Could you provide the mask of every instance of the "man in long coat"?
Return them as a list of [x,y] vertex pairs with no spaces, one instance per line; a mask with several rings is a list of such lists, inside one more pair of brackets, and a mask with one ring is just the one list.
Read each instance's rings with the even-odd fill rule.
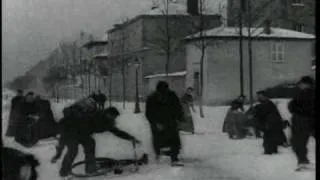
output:
[[283,129],[283,125],[281,116],[278,110],[276,105],[267,97],[264,91],[261,91],[257,92],[259,104],[256,107],[256,113],[255,115],[261,122],[263,134],[263,140],[264,154],[277,154],[278,152],[278,146],[282,144],[283,142]]
[[24,98],[23,91],[19,89],[17,92],[17,94],[11,101],[11,107],[9,117],[9,121],[8,128],[6,134],[6,136],[10,137],[14,137],[16,134],[17,128],[19,125],[19,113],[21,105],[24,100]]
[[40,118],[37,124],[38,133],[38,137],[39,139],[43,139],[56,136],[58,132],[58,123],[55,121],[52,110],[51,109],[51,105],[49,100],[42,99],[40,96],[37,96],[36,99],[36,103],[38,107],[39,111]]
[[163,147],[169,147],[170,151],[169,153],[171,158],[172,166],[178,166],[182,165],[179,161],[178,156],[181,146],[178,128],[178,121],[183,118],[183,112],[180,101],[176,94],[169,89],[168,83],[164,81],[160,81],[157,85],[156,91],[151,94],[147,99],[146,104],[146,116],[150,124],[153,137],[153,143],[154,151],[158,160],[160,153],[160,149]]
[[312,77],[305,76],[307,77],[302,77],[300,81],[298,82],[298,86],[299,90],[297,95],[290,101],[288,109],[292,114],[292,133],[291,144],[297,158],[298,162],[298,166],[297,170],[309,168],[310,163],[307,157],[307,145],[309,137],[315,133],[315,119],[314,102],[313,104],[314,98],[314,85]]
[[21,103],[21,107],[19,113],[19,125],[16,133],[15,140],[21,144],[27,147],[29,147],[33,145],[39,140],[38,137],[38,132],[37,127],[36,125],[40,118],[40,112],[39,107],[36,103],[35,99],[34,94],[33,92],[29,92],[26,96],[24,101]]

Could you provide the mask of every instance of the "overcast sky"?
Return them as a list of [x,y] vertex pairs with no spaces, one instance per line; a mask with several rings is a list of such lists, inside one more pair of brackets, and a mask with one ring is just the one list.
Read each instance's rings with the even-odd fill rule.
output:
[[[2,78],[3,82],[12,79],[16,76],[22,74],[33,65],[42,60],[57,46],[60,41],[67,38],[72,39],[82,31],[102,37],[104,33],[107,29],[111,28],[115,21],[118,21],[127,17],[131,17],[147,10],[151,8],[152,0],[2,0]],[[227,1],[225,0],[207,0],[211,7],[218,7],[217,3]]]
[[101,37],[105,31],[112,26],[115,21],[125,17],[133,15],[150,8],[151,0],[2,0],[2,73],[2,80],[4,81],[12,79],[16,76],[24,73],[28,68],[46,57],[51,50],[57,46],[58,42],[65,38],[72,37],[80,33],[81,30]]

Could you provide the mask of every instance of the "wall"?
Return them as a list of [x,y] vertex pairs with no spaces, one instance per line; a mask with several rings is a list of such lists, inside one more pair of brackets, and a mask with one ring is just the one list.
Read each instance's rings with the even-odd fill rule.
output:
[[[253,88],[254,96],[256,91],[288,81],[298,80],[302,76],[311,74],[311,57],[312,41],[305,41],[285,40],[285,62],[281,64],[272,63],[271,58],[271,45],[274,40],[257,40],[253,42]],[[239,49],[238,51],[239,42],[236,40],[216,40],[215,46],[208,47],[206,54],[205,75],[205,90],[204,95],[206,104],[221,104],[233,99],[239,95],[240,91]],[[200,55],[199,51],[190,43],[187,47],[188,54],[194,54],[193,56],[187,57],[188,64],[187,73],[187,86],[193,85],[192,74],[192,61],[199,58],[194,57]],[[247,41],[244,41],[244,87],[245,95],[249,98],[249,78]]]

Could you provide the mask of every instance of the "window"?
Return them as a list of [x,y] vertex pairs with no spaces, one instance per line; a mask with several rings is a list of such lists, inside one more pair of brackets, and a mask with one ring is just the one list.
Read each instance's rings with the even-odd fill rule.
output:
[[197,96],[201,95],[200,94],[200,76],[199,72],[194,72],[194,89]]
[[274,42],[276,43],[272,43],[271,55],[272,61],[272,62],[277,63],[283,63],[284,61],[284,44],[281,42]]
[[300,32],[304,32],[304,25],[299,23],[297,23],[293,25],[293,29]]

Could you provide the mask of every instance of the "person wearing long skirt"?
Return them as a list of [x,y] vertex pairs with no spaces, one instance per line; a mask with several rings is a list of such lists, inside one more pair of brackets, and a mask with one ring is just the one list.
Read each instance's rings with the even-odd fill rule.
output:
[[195,130],[194,129],[194,125],[191,111],[191,109],[194,113],[195,111],[193,103],[194,102],[193,95],[193,88],[189,87],[184,95],[182,96],[181,101],[182,106],[184,114],[184,121],[180,122],[179,125],[179,129],[182,131],[190,132],[190,133],[194,134]]

